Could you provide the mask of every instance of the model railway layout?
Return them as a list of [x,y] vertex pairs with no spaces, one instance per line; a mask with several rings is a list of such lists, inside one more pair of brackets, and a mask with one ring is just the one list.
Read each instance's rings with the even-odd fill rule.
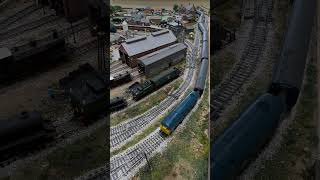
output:
[[[208,51],[207,30],[204,25],[205,21],[204,14],[200,11],[198,11],[199,15],[198,26],[202,34],[202,48],[200,58],[200,68],[196,83],[194,90],[177,105],[164,119],[161,123],[161,127],[159,128],[142,141],[135,145],[124,153],[112,157],[110,167],[110,175],[112,180],[120,179],[134,171],[144,162],[145,158],[144,153],[148,156],[152,155],[155,151],[166,139],[166,135],[170,135],[184,119],[188,113],[195,105],[202,94],[205,87],[205,83],[207,74],[207,68],[203,67],[208,63]],[[152,109],[142,116],[126,123],[124,123],[115,127],[111,127],[111,148],[119,147],[138,131],[148,124],[160,114],[166,107],[173,103],[175,98],[173,98],[170,95],[167,99],[171,101],[163,100],[160,105]],[[175,92],[175,97],[180,97],[181,91],[178,95],[178,92],[187,88],[190,81],[191,81],[194,71],[194,61],[186,65],[191,69],[189,69],[186,82]],[[199,39],[195,41],[195,47],[192,48],[192,54],[190,60],[195,60],[199,41]],[[130,128],[130,131],[125,130]]]

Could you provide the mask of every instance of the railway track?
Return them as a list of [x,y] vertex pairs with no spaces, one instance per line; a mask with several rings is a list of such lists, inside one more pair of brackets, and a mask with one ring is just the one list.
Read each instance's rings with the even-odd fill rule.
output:
[[71,46],[70,49],[71,50],[73,54],[78,55],[84,55],[90,51],[95,48],[97,48],[97,39],[95,38],[91,38],[90,40],[84,43],[78,47],[76,46]]
[[67,37],[73,34],[74,33],[79,32],[81,31],[89,28],[89,22],[87,18],[85,18],[77,22],[62,30],[62,32],[61,32],[64,37]]
[[116,69],[122,65],[124,64],[119,60],[119,61],[112,63],[110,67],[112,69]]
[[123,66],[119,66],[116,68],[111,69],[110,72],[112,74],[119,74],[120,71],[128,69],[128,70],[131,69],[130,67],[125,64],[121,65]]
[[133,170],[141,165],[146,159],[147,158],[149,158],[166,139],[159,131],[159,128],[156,130],[146,138],[142,141],[124,153],[120,155],[115,156],[111,158],[110,163],[110,174],[111,180],[117,180],[129,175]]
[[[147,111],[147,112],[140,116],[131,120],[127,121],[126,122],[110,128],[110,145],[111,149],[116,148],[127,141],[135,134],[146,126],[160,115],[164,113],[166,109],[176,102],[177,98],[181,96],[187,89],[191,82],[194,74],[195,60],[197,52],[197,48],[193,48],[191,58],[187,58],[187,62],[188,70],[186,78],[180,87],[173,93],[168,95],[168,97],[164,100],[157,106]],[[199,39],[197,39],[195,47],[199,47]]]
[[24,24],[14,28],[3,31],[0,32],[0,35],[1,39],[8,39],[20,34],[23,34],[24,32],[32,30],[49,23],[51,23],[60,19],[60,17],[53,15],[48,15],[50,16],[46,16],[39,19],[30,23]]
[[36,154],[46,149],[54,147],[59,143],[66,139],[75,133],[79,132],[80,130],[81,129],[77,128],[72,127],[67,129],[63,132],[58,133],[57,136],[53,137],[53,141],[42,143],[44,144],[38,144],[28,145],[29,149],[22,149],[24,150],[19,149],[15,151],[11,151],[10,153],[5,155],[0,161],[0,167],[5,167],[9,165],[17,160],[22,159]]
[[254,72],[261,58],[263,53],[267,35],[269,23],[271,22],[271,13],[273,4],[272,0],[257,0],[255,4],[253,23],[248,41],[239,61],[235,65],[227,77],[218,86],[213,92],[212,96],[210,117],[215,121],[219,118],[221,113],[225,108],[228,104],[234,95],[238,93],[243,84],[247,81]]
[[138,71],[138,67],[132,68],[126,67],[122,69],[119,69],[119,70],[115,72],[111,72],[110,76],[111,75],[112,76],[116,76],[120,74],[123,74],[127,72],[131,74],[132,76],[132,73],[138,73],[136,74],[140,75]]
[[0,22],[0,29],[6,29],[12,24],[19,20],[35,11],[39,10],[41,8],[35,5],[36,4],[32,4],[23,9],[19,11],[5,19]]

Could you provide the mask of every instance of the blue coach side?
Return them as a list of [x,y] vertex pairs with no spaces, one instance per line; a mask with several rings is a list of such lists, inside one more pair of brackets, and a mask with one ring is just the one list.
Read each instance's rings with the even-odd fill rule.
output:
[[233,123],[216,141],[211,148],[211,169],[210,169],[213,179],[233,179],[240,173],[247,164],[249,159],[254,158],[272,135],[278,124],[281,114],[284,110],[284,103],[281,97],[269,94],[265,94],[260,97]]
[[165,118],[161,123],[160,130],[167,135],[170,135],[175,129],[183,120],[192,109],[195,105],[200,95],[199,94],[197,91],[193,91],[176,107],[174,111],[173,111],[167,116]]

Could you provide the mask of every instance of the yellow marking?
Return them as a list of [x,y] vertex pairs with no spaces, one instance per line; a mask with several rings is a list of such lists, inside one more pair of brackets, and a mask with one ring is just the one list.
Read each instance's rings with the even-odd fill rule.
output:
[[161,124],[160,126],[160,130],[165,133],[165,134],[169,136],[171,133],[171,131],[167,128]]

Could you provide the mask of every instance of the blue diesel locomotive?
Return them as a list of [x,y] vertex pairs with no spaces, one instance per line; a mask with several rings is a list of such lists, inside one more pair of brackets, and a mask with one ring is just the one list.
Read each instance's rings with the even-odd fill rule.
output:
[[199,97],[200,96],[198,92],[197,91],[193,91],[176,107],[177,108],[173,111],[167,116],[164,119],[161,123],[160,128],[163,133],[167,135],[170,135],[183,120],[196,104]]

